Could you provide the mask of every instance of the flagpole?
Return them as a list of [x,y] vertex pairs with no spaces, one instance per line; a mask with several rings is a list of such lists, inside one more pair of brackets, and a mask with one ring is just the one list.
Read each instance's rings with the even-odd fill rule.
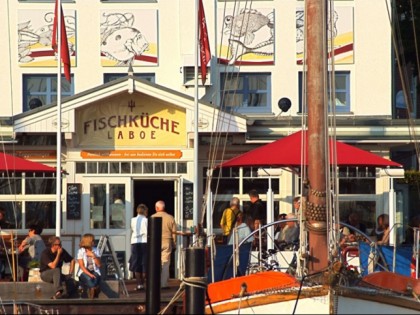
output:
[[58,39],[57,41],[58,45],[57,50],[57,111],[57,126],[56,124],[57,132],[57,149],[56,156],[57,160],[56,179],[56,236],[60,237],[61,233],[61,48],[61,33],[62,23],[61,16],[62,12],[61,7],[61,0],[57,0],[56,6],[57,22],[57,35]]
[[[195,0],[195,21],[194,48],[194,58],[195,62],[194,67],[194,125],[194,155],[193,159],[194,163],[193,192],[193,223],[194,227],[196,227],[198,232],[199,218],[198,195],[198,169],[199,171],[198,162],[198,119],[199,114],[198,97],[198,57],[199,35],[198,13],[199,7],[199,0]],[[197,245],[197,241],[198,235],[194,233],[193,244]]]

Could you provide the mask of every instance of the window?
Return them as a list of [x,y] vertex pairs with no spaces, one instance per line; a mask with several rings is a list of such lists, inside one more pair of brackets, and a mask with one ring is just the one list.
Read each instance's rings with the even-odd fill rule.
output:
[[[0,204],[0,208],[4,208],[7,223],[10,228],[25,229],[31,224],[40,224],[45,229],[55,229],[56,225],[56,179],[44,173],[31,175],[30,173],[22,174],[19,173],[10,178],[4,174],[1,183],[1,187],[0,194],[3,201]],[[4,200],[14,200],[9,202]],[[60,208],[63,209],[63,204]]]
[[[194,86],[195,84],[195,67],[188,66],[184,66],[183,70],[183,74],[184,86]],[[210,72],[208,67],[207,69],[206,80],[204,85],[206,86],[210,86],[211,84],[211,70]],[[203,86],[202,81],[202,77],[200,67],[198,70],[198,80],[197,82],[198,86]]]
[[221,106],[228,110],[242,112],[240,113],[271,112],[271,75],[266,73],[225,73],[221,75]]
[[[57,101],[57,75],[53,74],[33,75],[25,74],[27,75],[23,75],[23,112],[33,109],[40,106],[50,104]],[[62,75],[61,86],[61,93],[62,97],[70,96],[74,94],[73,74],[72,77],[72,81],[70,84]]]
[[76,174],[101,174],[105,175],[110,174],[157,174],[187,174],[187,162],[76,162]]
[[[335,97],[336,113],[349,113],[351,108],[350,95],[350,72],[346,71],[336,71],[335,74]],[[302,112],[302,94],[303,84],[302,71],[299,74],[299,112]]]
[[26,217],[26,222],[25,226],[27,227],[33,224],[42,226],[45,230],[46,229],[56,228],[56,202],[36,201],[31,202],[26,202],[26,207],[25,211]]
[[91,228],[94,229],[126,229],[126,212],[125,189],[125,184],[90,184],[90,194],[91,208],[90,212]]
[[[104,74],[104,83],[105,83],[127,76],[127,73],[107,73],[109,74]],[[153,73],[134,73],[134,76],[138,78],[146,80],[150,82],[155,83],[155,74]]]

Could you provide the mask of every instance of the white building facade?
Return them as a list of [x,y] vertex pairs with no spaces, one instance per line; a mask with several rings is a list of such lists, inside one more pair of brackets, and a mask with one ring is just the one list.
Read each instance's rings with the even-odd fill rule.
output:
[[[61,235],[69,250],[76,251],[81,234],[110,235],[117,252],[122,253],[123,266],[127,267],[130,250],[130,221],[139,203],[146,203],[153,214],[155,201],[163,199],[183,231],[194,225],[188,196],[197,166],[198,172],[198,195],[204,197],[207,167],[302,129],[304,58],[304,0],[241,1],[203,0],[211,52],[206,84],[198,80],[199,136],[198,161],[194,160],[194,132],[195,98],[194,61],[196,42],[195,0],[62,0],[71,58],[71,83],[62,78],[62,133],[61,162],[65,173],[63,181]],[[336,0],[334,4],[334,49],[336,89],[337,139],[388,158],[392,149],[409,143],[409,127],[394,121],[392,44],[387,2],[380,0]],[[57,62],[51,46],[54,1],[21,0],[0,2],[0,26],[7,38],[0,64],[0,91],[3,96],[1,129],[5,151],[52,166],[56,165],[57,101]],[[55,234],[55,195],[53,178],[39,186],[40,180],[26,174],[14,181],[20,188],[11,193],[4,188],[0,195],[0,205],[8,209],[8,216],[19,233],[25,234],[28,223],[39,220],[44,226],[44,234]],[[341,179],[340,196],[344,216],[354,210],[360,211],[372,229],[377,216],[389,208],[390,179],[375,169],[340,168]],[[226,202],[237,195],[245,207],[248,200],[248,191],[255,187],[264,201],[270,178],[257,176],[257,169],[239,168],[223,171],[219,188],[214,197],[213,224],[216,229]],[[292,211],[291,199],[300,193],[298,176],[285,171],[271,181],[277,213]],[[404,221],[404,195],[402,191],[398,199],[400,207],[396,220]],[[290,98],[291,108],[283,112],[277,104],[281,98]],[[68,193],[77,190],[76,206],[68,200]],[[215,133],[224,141],[214,149]],[[117,195],[123,202],[123,206],[113,204]],[[240,27],[245,21],[250,21],[246,30]],[[172,275],[179,274],[175,267]]]

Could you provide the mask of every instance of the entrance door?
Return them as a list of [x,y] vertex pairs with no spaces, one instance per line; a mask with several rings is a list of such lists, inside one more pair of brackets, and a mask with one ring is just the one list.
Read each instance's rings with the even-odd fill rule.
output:
[[[133,216],[137,215],[136,210],[138,204],[143,203],[147,206],[149,210],[148,215],[149,217],[155,213],[155,205],[156,201],[161,200],[165,201],[166,212],[172,215],[176,218],[175,211],[175,185],[174,181],[166,180],[134,180],[133,185],[133,199],[134,201]],[[176,253],[172,252],[170,268],[170,277],[175,279],[175,267],[176,261],[175,254]]]
[[136,214],[136,209],[139,203],[145,203],[149,210],[148,215],[149,217],[155,213],[155,205],[156,201],[160,200],[164,201],[166,206],[166,210],[169,214],[174,215],[175,195],[174,185],[174,181],[152,180],[135,180],[133,186],[134,186],[133,193],[133,198],[134,202],[133,206],[133,216],[137,215]]

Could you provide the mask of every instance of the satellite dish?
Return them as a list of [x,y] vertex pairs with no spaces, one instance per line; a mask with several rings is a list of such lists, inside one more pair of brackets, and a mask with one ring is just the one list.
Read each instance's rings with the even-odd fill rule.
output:
[[43,105],[42,102],[39,98],[32,98],[29,102],[29,107],[31,110],[41,106]]
[[282,112],[287,112],[290,108],[292,104],[290,100],[291,99],[285,98],[281,98],[278,102],[278,106]]

